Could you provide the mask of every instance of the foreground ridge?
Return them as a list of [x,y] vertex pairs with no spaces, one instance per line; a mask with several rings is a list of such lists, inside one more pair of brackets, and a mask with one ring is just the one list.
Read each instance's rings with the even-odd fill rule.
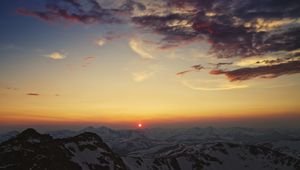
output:
[[26,129],[14,138],[4,142],[0,146],[0,169],[11,170],[38,170],[42,169],[55,170],[97,170],[111,169],[118,170],[125,170],[126,168],[120,157],[114,153],[112,151],[102,140],[97,134],[86,132],[76,136],[67,138],[58,139],[54,139],[49,135],[39,133],[33,129]]

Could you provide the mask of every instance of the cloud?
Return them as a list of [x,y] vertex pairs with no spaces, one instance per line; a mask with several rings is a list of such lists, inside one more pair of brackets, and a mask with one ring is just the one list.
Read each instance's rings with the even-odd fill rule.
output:
[[230,83],[226,82],[223,81],[225,80],[212,79],[214,80],[199,80],[195,79],[197,80],[184,80],[180,81],[183,85],[193,90],[208,91],[218,91],[229,90],[246,88],[248,87],[247,85],[235,84]]
[[275,78],[284,75],[288,75],[298,73],[300,73],[300,61],[289,61],[291,62],[274,65],[261,66],[257,67],[251,67],[241,68],[234,70],[230,70],[230,71],[215,69],[217,70],[211,70],[209,74],[218,75],[224,74],[231,82],[238,81],[242,81],[249,80],[255,78]]
[[116,32],[110,31],[106,33],[107,34],[97,39],[96,43],[98,46],[102,46],[114,40],[121,39],[128,36],[128,34],[126,33],[121,33],[123,34]]
[[98,46],[102,46],[105,45],[106,41],[105,39],[101,38],[97,40],[97,44]]
[[201,65],[195,65],[191,67],[191,69],[180,72],[179,72],[175,75],[179,76],[182,76],[188,73],[202,70],[203,69],[205,68]]
[[231,65],[234,63],[232,62],[222,62],[218,63],[214,64],[216,63],[209,63],[212,65],[216,67],[217,68],[219,68],[225,66]]
[[[219,59],[231,59],[229,63],[233,64],[225,64],[221,61],[210,73],[217,75],[216,73],[228,75],[229,79],[233,81],[237,80],[250,79],[257,77],[273,77],[266,74],[276,77],[286,74],[286,75],[298,73],[297,67],[290,68],[289,71],[278,69],[286,65],[295,64],[296,58],[300,56],[300,52],[292,54],[292,52],[300,50],[300,4],[298,0],[267,0],[263,1],[259,0],[233,0],[229,1],[223,0],[172,0],[158,1],[146,0],[142,1],[128,0],[121,1],[115,0],[85,0],[81,1],[71,0],[56,1],[50,0],[45,4],[44,9],[36,10],[21,8],[17,10],[21,15],[33,16],[48,21],[63,21],[76,22],[86,24],[127,24],[136,31],[151,33],[160,36],[160,40],[155,45],[159,45],[159,49],[166,49],[170,50],[183,47],[187,44],[198,42],[205,42],[209,45],[208,56]],[[135,38],[131,38],[129,42],[130,48],[144,59],[154,59],[155,57],[149,51],[143,40]],[[110,41],[105,36],[98,40],[97,44],[101,46]],[[251,70],[248,76],[229,76],[234,75],[246,70]],[[192,71],[197,71],[197,69],[189,69],[177,74],[182,75]],[[219,69],[226,66],[226,70]],[[273,57],[277,53],[281,54]],[[279,70],[284,72],[279,74]],[[252,61],[246,58],[252,58]],[[132,27],[133,23],[136,27]],[[265,56],[273,56],[268,58]]]
[[66,58],[66,55],[59,52],[54,52],[48,55],[45,56],[55,60],[60,60]]
[[118,3],[114,3],[118,6],[111,6],[105,7],[108,1],[86,0],[79,1],[73,0],[68,0],[56,1],[50,0],[45,4],[45,8],[42,10],[33,10],[22,8],[17,9],[18,13],[26,16],[30,16],[37,17],[43,20],[48,21],[65,21],[81,23],[86,24],[111,24],[120,23],[124,22],[123,16],[129,15],[136,7],[140,10],[143,10],[145,7],[140,3],[131,0],[121,1],[118,2],[124,2],[120,4]]
[[[152,12],[132,17],[132,22],[147,30],[152,30],[152,32],[162,36],[161,43],[161,48],[177,48],[188,43],[200,41],[206,41],[211,45],[207,54],[214,58],[238,60],[253,57],[262,58],[274,53],[283,52],[275,59],[260,59],[250,67],[255,67],[264,65],[263,69],[251,69],[251,76],[231,78],[233,81],[241,79],[249,79],[257,77],[268,74],[277,77],[284,74],[291,74],[298,73],[297,67],[290,68],[289,71],[279,69],[269,69],[272,68],[281,68],[283,64],[294,60],[289,53],[300,49],[300,5],[297,0],[282,1],[278,0],[269,1],[249,0],[235,0],[231,1],[215,0],[211,1],[201,0],[188,0],[184,1],[178,0],[168,0],[167,3],[161,3],[159,8],[170,9],[168,10],[155,9],[162,12]],[[231,70],[238,70],[249,69],[246,65],[235,68],[236,64],[228,64],[227,67],[231,67]],[[183,75],[191,71],[187,70],[177,74]],[[228,71],[226,75],[235,74]],[[216,65],[217,68],[225,64]],[[217,71],[213,69],[212,73]],[[277,64],[279,66],[272,66]],[[280,70],[282,73],[277,72]]]
[[40,96],[40,94],[38,93],[28,93],[25,95],[32,96]]
[[147,72],[143,71],[145,72],[134,72],[132,73],[132,77],[135,82],[141,82],[146,80],[153,76],[154,73],[152,72]]
[[129,44],[130,48],[140,56],[141,58],[146,59],[154,59],[154,57],[142,46],[144,45],[143,41],[133,38],[131,40],[130,38]]
[[119,23],[122,21],[117,18],[111,13],[117,13],[117,11],[109,10],[102,9],[94,5],[91,9],[90,11],[86,11],[83,13],[78,11],[84,10],[82,9],[74,6],[75,10],[73,12],[72,8],[68,9],[66,9],[59,5],[55,4],[47,4],[46,9],[46,11],[34,11],[22,8],[18,9],[17,12],[23,15],[37,17],[46,21],[62,21],[66,20],[75,23],[93,24],[96,23]]
[[296,51],[293,51],[289,52],[278,52],[270,53],[266,55],[260,56],[255,56],[251,57],[243,58],[235,62],[234,65],[241,67],[252,67],[263,66],[280,64],[285,63],[292,61],[300,60],[300,53],[299,53]]
[[[153,77],[163,70],[167,69],[163,66],[165,65],[157,64],[149,64],[149,62],[143,62],[139,61],[138,63],[134,63],[134,65],[133,65],[127,69],[130,73],[132,80],[136,82],[142,82],[147,80]],[[137,66],[139,67],[136,67]]]
[[[192,13],[185,14],[168,12],[158,15],[148,15],[133,17],[133,22],[145,28],[150,28],[155,32],[164,36],[163,40],[166,46],[175,46],[182,42],[188,42],[198,40],[206,40],[211,44],[211,48],[210,52],[219,58],[245,57],[262,54],[276,50],[296,49],[300,47],[298,42],[299,38],[299,23],[300,14],[295,10],[300,8],[299,2],[294,1],[290,1],[287,8],[272,8],[274,1],[269,1],[259,2],[261,1],[246,0],[242,2],[238,0],[228,1],[217,0],[209,2],[202,0],[191,0],[180,2],[180,7],[175,1],[171,0],[167,7],[178,7],[179,11],[192,5],[196,7]],[[261,6],[257,7],[258,2]],[[253,22],[257,24],[248,24]],[[280,37],[286,37],[281,40]],[[272,14],[276,14],[273,18]],[[294,29],[286,29],[291,27]],[[278,1],[277,3],[284,3]],[[279,30],[274,28],[280,28]]]
[[90,65],[95,59],[96,61],[96,57],[94,56],[87,56],[83,58],[84,64],[83,62],[82,67],[86,67]]

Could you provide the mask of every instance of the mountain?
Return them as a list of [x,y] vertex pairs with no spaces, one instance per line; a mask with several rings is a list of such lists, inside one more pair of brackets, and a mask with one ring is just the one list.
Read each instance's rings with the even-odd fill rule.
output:
[[115,130],[105,127],[98,127],[96,128],[92,127],[88,127],[83,129],[76,132],[77,131],[62,130],[58,131],[54,131],[48,132],[49,134],[55,138],[69,137],[83,133],[87,132],[91,132],[101,136],[102,140],[106,143],[111,147],[113,151],[117,152],[119,154],[123,155],[133,151],[149,148],[163,142],[157,140],[146,137],[144,131],[138,130]]
[[205,144],[179,145],[163,148],[158,148],[157,150],[147,151],[140,151],[136,153],[133,153],[123,158],[124,161],[131,170],[191,170],[193,169],[198,170],[241,170],[245,169],[256,170],[300,170],[300,159],[285,154],[261,145],[244,145],[228,143],[207,143]]
[[112,152],[112,151],[102,140],[99,136],[93,133],[86,132],[73,137],[57,139],[53,139],[50,135],[40,134],[33,129],[27,129],[15,137],[0,144],[0,170],[38,170],[42,169],[55,170],[107,170],[124,170],[126,169],[125,165],[119,156]]
[[39,133],[33,129],[28,129],[19,134],[11,135],[9,139],[0,144],[0,170],[38,170],[42,169],[55,170],[163,170],[242,170],[246,169],[253,170],[300,170],[300,135],[299,131],[286,131],[269,129],[231,128],[215,128],[211,127],[205,128],[169,129],[163,129],[157,128],[153,129],[133,130],[115,130],[105,127],[93,128],[95,127],[89,127],[78,131],[63,130],[50,132],[51,135]]
[[259,144],[264,144],[268,143],[274,145],[274,149],[280,150],[284,147],[288,147],[283,150],[300,155],[300,149],[299,145],[300,137],[300,130],[295,129],[293,130],[257,129],[240,127],[224,128],[207,127],[203,128],[196,127],[192,128],[187,128],[169,129],[159,128],[128,130],[117,130],[104,127],[88,127],[78,131],[72,131],[66,130],[49,132],[49,134],[55,138],[58,138],[74,136],[86,132],[92,132],[100,136],[104,142],[108,144],[113,151],[123,156],[132,152],[153,148],[164,147],[179,144],[195,144],[213,142],[215,143],[222,142],[244,144],[254,145]]

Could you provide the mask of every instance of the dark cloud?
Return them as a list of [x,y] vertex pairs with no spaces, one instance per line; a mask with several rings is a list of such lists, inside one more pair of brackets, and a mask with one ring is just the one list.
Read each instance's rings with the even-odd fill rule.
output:
[[24,15],[37,17],[47,21],[61,21],[65,20],[73,22],[78,22],[86,24],[98,23],[102,24],[103,23],[123,23],[122,16],[125,15],[129,15],[136,5],[140,9],[145,8],[141,4],[134,1],[128,0],[119,8],[104,8],[95,0],[75,1],[77,0],[64,0],[62,1],[49,1],[45,6],[45,10],[30,10],[23,8],[18,9],[17,12]]
[[[243,57],[247,57],[255,55],[261,55],[269,52],[283,50],[294,50],[300,48],[300,32],[299,27],[276,32],[262,29],[258,30],[254,29],[255,24],[267,24],[271,22],[278,22],[283,18],[296,19],[300,17],[300,5],[298,1],[287,1],[267,0],[263,1],[255,0],[234,0],[230,1],[216,0],[209,1],[205,0],[188,0],[184,1],[174,0],[170,0],[169,6],[178,6],[182,10],[188,6],[195,6],[195,12],[187,14],[170,13],[165,15],[150,15],[134,17],[133,22],[147,28],[152,28],[155,32],[164,36],[163,40],[166,47],[175,46],[182,41],[190,41],[207,39],[212,45],[210,53],[220,58]],[[171,22],[184,22],[190,25],[190,27],[168,24]],[[282,8],[277,4],[283,4]],[[251,23],[253,24],[249,26],[246,25]],[[259,19],[258,23],[255,22]]]
[[217,75],[223,74],[227,76],[227,78],[231,81],[242,81],[251,79],[256,78],[275,78],[283,75],[287,75],[291,74],[300,73],[300,61],[289,61],[291,62],[274,65],[264,66],[263,66],[251,68],[242,68],[234,70],[229,71],[216,69],[215,70],[211,70],[210,74]]
[[25,95],[32,96],[40,96],[40,94],[38,93],[28,93]]
[[[155,13],[148,15],[133,17],[132,21],[144,28],[150,29],[163,36],[161,48],[171,48],[180,46],[189,42],[200,41],[208,41],[211,46],[209,54],[218,58],[230,58],[263,57],[275,52],[286,52],[280,58],[273,61],[269,60],[260,61],[268,66],[253,68],[239,68],[233,71],[229,71],[217,70],[222,66],[226,65],[230,66],[233,63],[221,63],[216,65],[216,70],[212,70],[211,74],[225,74],[231,81],[246,80],[258,77],[272,78],[287,74],[299,73],[298,61],[283,63],[290,55],[294,51],[300,49],[300,3],[296,0],[289,0],[285,1],[277,0],[232,0],[228,1],[218,0],[169,0],[166,6],[170,8],[174,7],[178,9],[174,12],[170,10],[163,15]],[[187,70],[176,74],[183,75],[194,70]],[[192,7],[194,8],[189,12],[177,12],[182,11]]]

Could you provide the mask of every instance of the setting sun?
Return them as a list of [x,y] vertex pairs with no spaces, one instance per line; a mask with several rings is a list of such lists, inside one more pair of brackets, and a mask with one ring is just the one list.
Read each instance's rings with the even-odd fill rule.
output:
[[139,128],[142,128],[143,126],[140,122],[138,125]]

